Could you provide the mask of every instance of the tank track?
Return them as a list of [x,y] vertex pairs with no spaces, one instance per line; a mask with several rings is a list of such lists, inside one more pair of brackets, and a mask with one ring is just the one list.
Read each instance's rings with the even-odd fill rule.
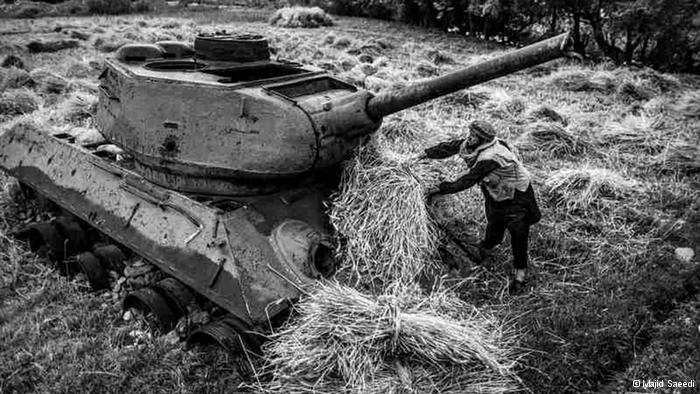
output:
[[[218,348],[233,355],[238,362],[238,371],[244,376],[252,373],[251,360],[260,358],[262,344],[268,339],[260,331],[206,299],[178,280],[142,260],[128,249],[105,236],[87,224],[36,193],[33,189],[25,184],[19,183],[20,190],[13,195],[25,216],[30,207],[41,210],[35,217],[40,220],[14,226],[12,234],[16,239],[23,242],[47,264],[58,271],[60,275],[82,282],[89,291],[124,295],[121,303],[124,320],[139,319],[153,332],[160,334],[175,332],[180,341],[185,341],[188,348],[198,346],[205,349]],[[145,273],[149,276],[143,280],[145,275],[133,275],[129,272]]]

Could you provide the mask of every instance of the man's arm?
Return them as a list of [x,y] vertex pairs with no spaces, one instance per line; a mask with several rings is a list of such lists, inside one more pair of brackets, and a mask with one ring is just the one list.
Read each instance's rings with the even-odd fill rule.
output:
[[458,153],[461,145],[464,139],[459,139],[446,142],[444,142],[432,147],[425,150],[425,157],[432,159],[441,159],[449,157],[454,155]]
[[459,192],[470,188],[486,176],[492,171],[500,167],[498,163],[492,160],[485,160],[479,162],[466,174],[458,179],[454,182],[442,182],[439,186],[439,190],[436,194],[450,194]]

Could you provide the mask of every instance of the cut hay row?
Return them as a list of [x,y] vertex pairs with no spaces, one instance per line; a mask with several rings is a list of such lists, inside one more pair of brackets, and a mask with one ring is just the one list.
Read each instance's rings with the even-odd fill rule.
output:
[[517,380],[512,371],[514,364],[511,343],[513,337],[492,317],[481,314],[449,292],[439,289],[424,297],[416,287],[405,287],[401,293],[391,295],[367,296],[354,289],[333,282],[319,284],[313,295],[298,305],[299,317],[296,324],[283,329],[267,347],[268,360],[265,371],[273,377],[262,390],[269,393],[505,393],[517,389]]
[[407,164],[382,160],[372,145],[359,148],[357,154],[347,166],[341,181],[341,190],[334,200],[330,214],[331,222],[344,241],[341,251],[343,260],[350,268],[357,281],[375,290],[393,283],[410,284],[430,265],[436,250],[436,231],[431,222],[425,203],[425,186]]
[[653,163],[656,167],[663,171],[681,171],[688,174],[695,174],[700,173],[700,147],[696,144],[678,143],[672,145],[654,158]]
[[545,181],[545,185],[549,192],[555,199],[557,203],[563,205],[569,210],[585,209],[594,206],[599,206],[603,200],[616,199],[628,196],[640,186],[635,180],[627,179],[621,175],[608,169],[583,165],[576,168],[561,169],[551,174]]
[[275,11],[273,15],[269,18],[269,23],[274,26],[294,28],[314,28],[322,26],[331,26],[334,24],[332,18],[322,9],[318,7],[285,7]]

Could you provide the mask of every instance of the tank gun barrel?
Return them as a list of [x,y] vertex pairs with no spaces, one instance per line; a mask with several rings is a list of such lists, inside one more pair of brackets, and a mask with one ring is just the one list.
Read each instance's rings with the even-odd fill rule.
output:
[[377,119],[441,96],[472,86],[539,64],[564,56],[571,51],[572,42],[568,32],[560,35],[535,43],[489,60],[470,66],[446,75],[411,85],[401,89],[385,92],[370,99],[367,104],[367,112],[372,118]]

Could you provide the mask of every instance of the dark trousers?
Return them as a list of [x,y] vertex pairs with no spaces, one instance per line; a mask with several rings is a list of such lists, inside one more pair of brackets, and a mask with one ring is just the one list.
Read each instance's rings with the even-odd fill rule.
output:
[[488,220],[485,237],[481,246],[487,249],[491,249],[502,242],[505,234],[505,230],[508,229],[511,239],[511,245],[513,257],[513,264],[516,269],[523,269],[527,268],[528,258],[528,246],[529,226],[526,221],[524,215],[506,215],[502,217],[495,217]]
[[490,249],[502,243],[506,228],[510,233],[513,258],[513,264],[516,269],[526,269],[528,264],[528,239],[530,226],[540,220],[541,216],[531,184],[525,192],[515,191],[514,199],[500,202],[494,201],[482,185],[482,189],[485,199],[485,207],[487,222],[486,235],[480,246]]

